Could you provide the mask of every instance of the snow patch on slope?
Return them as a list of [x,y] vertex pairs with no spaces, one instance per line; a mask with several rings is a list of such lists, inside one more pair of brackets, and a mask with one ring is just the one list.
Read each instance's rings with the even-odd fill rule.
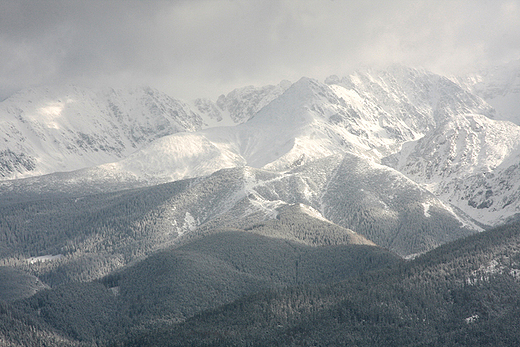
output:
[[510,122],[496,121],[480,115],[460,115],[449,120],[420,140],[404,144],[401,152],[383,159],[384,163],[402,172],[415,181],[420,183],[443,200],[456,206],[473,218],[485,224],[494,225],[520,212],[518,206],[520,202],[517,181],[520,177],[518,166],[520,159],[520,127]]
[[122,159],[144,145],[160,137],[181,131],[195,131],[201,128],[202,118],[191,111],[187,104],[147,87],[122,90],[107,89],[99,90],[84,89],[74,86],[62,86],[60,87],[42,87],[25,90],[17,93],[0,103],[0,176],[4,179],[13,179],[40,175],[58,171],[69,171],[115,161]]
[[167,182],[192,177],[207,175],[223,168],[228,168],[245,165],[245,161],[235,153],[228,150],[225,146],[221,146],[208,140],[203,133],[179,133],[161,138],[143,149],[118,162],[105,165],[98,167],[108,173],[117,172],[151,182]]
[[471,92],[479,96],[496,109],[497,113],[495,119],[500,120],[508,120],[520,126],[520,60],[515,60],[501,66],[496,66],[492,68],[482,68],[479,72],[460,77],[451,77],[454,81]]

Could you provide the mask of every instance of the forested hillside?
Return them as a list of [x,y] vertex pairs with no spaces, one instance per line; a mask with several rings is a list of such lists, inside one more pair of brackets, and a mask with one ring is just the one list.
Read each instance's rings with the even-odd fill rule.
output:
[[127,93],[110,89],[97,93],[72,87],[28,90],[0,102],[0,113],[7,117],[0,130],[5,147],[0,152],[0,234],[0,345],[15,346],[303,346],[307,345],[410,346],[520,345],[520,335],[514,327],[520,326],[520,126],[494,120],[499,113],[471,90],[426,70],[394,66],[386,70],[364,69],[341,78],[334,75],[322,82],[306,77],[276,86],[240,88],[214,101],[198,98],[192,106],[145,87]]
[[297,286],[266,291],[240,299],[230,304],[198,315],[181,324],[150,329],[124,342],[118,341],[114,345],[135,346],[303,346],[328,345],[388,346],[514,346],[520,343],[519,323],[520,287],[518,276],[520,269],[520,224],[516,223],[442,246],[407,263],[399,263],[391,270],[366,272],[352,279],[331,284]]
[[[443,245],[410,261],[406,261],[376,246],[359,245],[309,246],[301,243],[237,230],[215,232],[194,238],[181,245],[158,251],[145,259],[95,281],[70,283],[39,291],[31,297],[1,304],[0,340],[7,345],[39,346],[43,344],[89,346],[303,346],[310,345],[405,346],[513,346],[520,342],[518,330],[520,299],[520,223],[514,223]],[[288,227],[282,223],[282,227],[273,226],[275,235]]]
[[[71,281],[82,281],[98,278],[136,258],[155,250],[159,243],[168,242],[172,237],[156,226],[161,204],[188,187],[188,182],[180,181],[164,186],[149,188],[145,191],[137,190],[109,194],[72,197],[53,197],[8,204],[0,206],[0,251],[2,264],[19,268],[38,276],[42,281],[50,285],[55,285]],[[37,257],[61,255],[51,261],[38,261]],[[30,261],[31,257],[37,259]]]
[[311,245],[358,244],[376,244],[404,256],[423,252],[446,242],[474,233],[475,226],[426,191],[396,171],[352,155],[339,155],[306,164],[284,173],[278,173],[246,167],[220,170],[209,176],[173,182],[156,186],[94,194],[81,194],[79,190],[69,192],[49,191],[25,195],[6,190],[0,193],[5,199],[0,202],[0,264],[15,267],[37,277],[45,284],[52,286],[64,283],[97,279],[159,249],[226,228],[235,228],[263,235],[296,241]]
[[[51,341],[71,341],[82,344],[149,345],[297,345],[314,344],[335,345],[349,343],[365,346],[392,345],[398,346],[481,345],[509,345],[520,338],[512,327],[518,323],[520,256],[520,223],[511,224],[446,244],[409,261],[405,261],[349,230],[327,221],[316,210],[304,205],[281,205],[273,219],[254,223],[246,230],[203,227],[182,237],[180,243],[156,249],[147,240],[124,236],[109,243],[110,238],[98,239],[97,247],[103,247],[106,254],[92,248],[76,260],[67,253],[60,258],[47,260],[10,258],[18,270],[8,269],[3,276],[11,281],[11,289],[4,290],[4,318],[1,338],[11,344],[24,340],[28,346]],[[150,222],[158,231],[157,205],[176,196],[200,196],[208,186],[196,184],[199,180],[178,182],[157,187],[96,196],[85,196],[83,203],[98,204],[101,217],[77,211],[70,215],[76,226],[93,224],[99,219],[105,222],[134,215],[137,221],[152,212]],[[72,199],[64,198],[51,204],[37,201],[23,203],[15,220],[25,220],[22,211],[31,211],[33,217],[49,218],[45,208],[74,208]],[[121,253],[130,242],[141,245],[143,253],[125,262],[104,262],[100,254],[114,255],[109,247],[120,247]],[[213,175],[215,183],[231,176]],[[9,294],[13,289],[20,288],[20,296]],[[143,191],[148,193],[149,200],[141,198]],[[45,283],[52,283],[53,288],[45,289]],[[220,207],[218,198],[212,202]],[[190,190],[197,186],[196,194]]]
[[62,335],[83,343],[104,343],[116,336],[120,339],[150,327],[179,323],[206,309],[215,308],[249,294],[273,288],[281,288],[302,284],[332,283],[357,276],[364,272],[376,269],[389,268],[402,261],[399,257],[376,246],[360,245],[344,245],[313,247],[277,238],[271,238],[242,231],[226,231],[212,234],[177,247],[162,250],[133,265],[95,281],[63,284],[52,289],[42,290],[29,298],[11,303],[16,309],[43,326],[53,328]]
[[23,298],[28,297],[34,294],[38,291],[48,287],[36,277],[25,272],[11,267],[4,266],[0,266],[0,300],[8,302]]
[[0,300],[0,345],[8,347],[31,346],[81,347],[92,347],[91,343],[81,343],[72,338],[66,337],[51,327],[43,323],[32,315],[26,314],[11,305]]

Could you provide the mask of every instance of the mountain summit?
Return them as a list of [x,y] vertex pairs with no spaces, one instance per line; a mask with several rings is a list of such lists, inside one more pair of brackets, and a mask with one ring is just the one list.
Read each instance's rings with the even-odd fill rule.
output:
[[471,218],[484,225],[495,225],[515,217],[520,211],[516,181],[520,142],[520,131],[518,125],[493,120],[496,110],[478,96],[449,79],[424,70],[395,66],[385,70],[361,70],[345,77],[330,76],[324,83],[305,77],[292,84],[284,82],[276,86],[240,88],[213,102],[199,99],[191,106],[148,88],[140,88],[129,91],[87,91],[70,86],[59,92],[45,88],[19,93],[0,104],[6,117],[3,126],[2,172],[5,179],[30,176],[85,167],[80,170],[53,176],[39,176],[20,183],[4,180],[3,189],[12,193],[76,190],[103,192],[132,187],[140,187],[208,175],[223,169],[247,167],[282,173],[334,156],[353,155],[361,160],[369,172],[379,163],[391,168],[385,175],[404,174],[416,185],[432,193],[466,225],[474,225]]
[[101,90],[85,89],[73,86],[41,87],[19,92],[0,103],[0,177],[5,180],[46,174],[58,171],[69,171],[120,160],[158,138],[178,132],[201,130],[203,123],[202,117],[196,114],[184,103],[149,87],[124,90],[105,89]]
[[[520,126],[507,120],[483,99],[500,91],[515,92],[514,84],[484,91],[486,84],[470,85],[423,70],[394,66],[386,70],[363,70],[341,78],[333,75],[322,82],[309,78],[273,86],[239,88],[213,101],[199,98],[189,105],[150,88],[88,90],[70,86],[24,90],[0,103],[0,328],[0,340],[12,345],[142,345],[159,343],[186,345],[231,342],[287,345],[302,340],[331,345],[359,343],[366,345],[468,344],[479,345],[490,330],[494,346],[517,340],[518,297],[520,192]],[[491,232],[483,229],[505,223]]]

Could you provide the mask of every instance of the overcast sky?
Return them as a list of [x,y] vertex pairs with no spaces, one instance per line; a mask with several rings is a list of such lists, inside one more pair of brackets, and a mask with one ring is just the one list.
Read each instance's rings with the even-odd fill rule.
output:
[[439,73],[449,74],[466,71],[477,65],[498,64],[520,58],[520,0],[344,0],[281,0],[277,1],[189,0],[184,1],[132,0],[55,0],[0,0],[0,99],[17,89],[40,84],[70,83],[92,85],[108,84],[114,86],[146,84],[166,92],[174,97],[188,100],[199,96],[214,98],[237,87],[248,85],[276,84],[285,79],[295,81],[303,76],[322,79],[332,74],[341,76],[358,67],[395,63],[426,68]]

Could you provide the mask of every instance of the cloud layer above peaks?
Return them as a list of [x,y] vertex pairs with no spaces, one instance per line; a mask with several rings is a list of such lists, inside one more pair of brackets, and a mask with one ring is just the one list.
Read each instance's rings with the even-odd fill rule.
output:
[[394,63],[424,67],[440,73],[462,72],[477,65],[500,64],[520,57],[520,1],[512,0],[366,1],[317,1],[296,0],[264,1],[202,0],[198,1],[72,0],[28,1],[0,1],[0,98],[17,89],[39,84],[72,83],[121,85],[128,84],[147,84],[163,90],[175,97],[188,99],[198,96],[214,97],[242,85],[276,83],[283,79],[295,80],[303,76],[323,78],[331,74],[343,74],[361,66],[378,66]]

